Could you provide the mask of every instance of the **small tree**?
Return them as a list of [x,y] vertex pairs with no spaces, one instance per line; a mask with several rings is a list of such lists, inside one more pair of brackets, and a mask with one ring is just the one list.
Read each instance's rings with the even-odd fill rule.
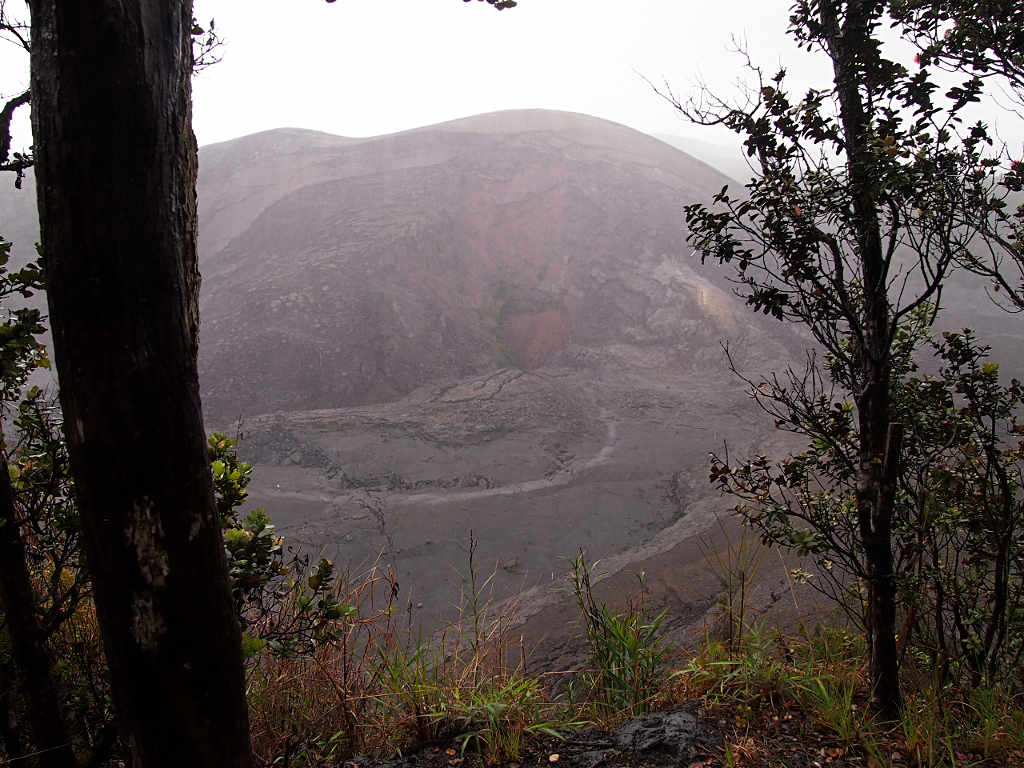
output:
[[1024,651],[1024,423],[1024,389],[1017,379],[1001,385],[998,364],[987,359],[988,349],[978,344],[971,331],[944,334],[941,341],[930,343],[932,354],[942,364],[938,375],[911,377],[899,390],[898,405],[913,433],[901,482],[900,499],[905,508],[906,521],[901,545],[907,565],[903,588],[906,633],[935,663],[941,683],[963,670],[972,682],[1024,681],[1021,664]]
[[[723,189],[711,208],[696,203],[685,209],[690,238],[700,256],[734,266],[738,290],[755,310],[805,326],[828,357],[824,369],[812,354],[805,372],[792,371],[754,386],[753,395],[774,415],[778,426],[815,439],[830,440],[829,418],[856,422],[852,446],[825,444],[826,465],[809,469],[826,477],[821,486],[828,491],[830,474],[838,471],[853,490],[834,511],[853,534],[851,556],[867,590],[864,615],[875,707],[886,717],[896,717],[900,704],[896,634],[898,573],[893,550],[894,523],[903,449],[903,424],[893,410],[893,389],[901,359],[900,324],[931,321],[933,314],[918,315],[938,303],[946,276],[977,232],[967,206],[982,193],[972,172],[981,164],[988,137],[983,126],[963,127],[961,111],[978,97],[980,85],[973,79],[950,91],[947,103],[937,103],[927,68],[911,69],[885,56],[877,31],[885,19],[886,3],[867,0],[802,0],[793,6],[789,32],[801,46],[825,52],[833,66],[832,86],[792,101],[785,88],[785,70],[769,78],[752,66],[758,81],[746,106],[733,107],[715,98],[677,106],[691,119],[704,124],[722,124],[742,135],[759,172],[739,197]],[[804,509],[798,504],[773,509],[786,516]],[[825,531],[828,546],[840,544]]]
[[277,536],[268,514],[262,507],[243,512],[241,508],[248,496],[247,488],[254,466],[239,459],[236,451],[237,441],[215,432],[208,442],[218,512],[223,530],[233,601],[243,632],[243,648],[248,659],[266,648],[274,657],[287,658],[311,652],[319,646],[337,639],[338,621],[354,616],[358,610],[353,606],[342,604],[337,598],[333,563],[322,558],[312,567],[308,555],[285,552],[283,539]]
[[[929,659],[940,684],[966,673],[972,683],[1019,674],[1024,636],[1024,518],[1024,443],[1020,418],[1024,393],[1019,382],[1000,385],[997,368],[969,331],[930,340],[920,312],[917,324],[899,330],[894,357],[891,413],[905,428],[892,525],[895,596],[902,613],[900,655],[911,645]],[[774,378],[757,384],[759,400],[785,427],[810,439],[806,451],[775,462],[763,456],[731,465],[728,456],[714,456],[711,477],[721,490],[742,499],[737,511],[767,539],[815,559],[817,572],[797,571],[808,583],[843,606],[862,628],[870,619],[862,587],[868,578],[856,515],[858,428],[853,402],[826,397],[804,398],[791,385]],[[921,349],[942,364],[938,375],[920,375],[912,358]],[[804,373],[809,378],[821,374],[815,366]],[[799,425],[791,419],[799,411]]]

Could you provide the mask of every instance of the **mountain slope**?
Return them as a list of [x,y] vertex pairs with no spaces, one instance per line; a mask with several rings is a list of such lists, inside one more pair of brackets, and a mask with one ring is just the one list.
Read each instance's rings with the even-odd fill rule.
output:
[[369,403],[401,397],[425,381],[507,365],[525,369],[595,355],[615,344],[655,349],[683,367],[701,363],[724,335],[761,336],[756,326],[710,270],[697,272],[688,265],[679,211],[682,202],[708,198],[727,181],[709,166],[657,140],[620,125],[576,114],[529,111],[485,115],[375,139],[351,140],[291,130],[271,132],[203,149],[200,188],[201,265],[203,272],[201,371],[205,407],[216,416]]

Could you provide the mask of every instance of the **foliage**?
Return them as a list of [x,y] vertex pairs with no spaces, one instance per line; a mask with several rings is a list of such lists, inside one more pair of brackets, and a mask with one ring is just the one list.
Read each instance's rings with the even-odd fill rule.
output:
[[[995,82],[1000,95],[1017,103],[1009,109],[1019,117],[1024,96],[1024,6],[1008,0],[892,0],[890,10],[903,38],[919,48],[917,62],[922,66],[931,65],[970,76],[976,82]],[[1018,148],[1004,148],[1000,167],[978,168],[978,175],[990,174],[990,185],[985,196],[976,200],[974,224],[983,237],[961,259],[962,266],[991,280],[994,300],[1010,311],[1024,311],[1024,206],[1020,205],[1019,194],[1022,190],[1022,166]]]
[[1001,75],[1018,89],[1024,86],[1024,10],[1019,3],[1002,0],[893,0],[891,12],[894,18],[902,24],[903,35],[919,45],[921,65],[937,63],[948,68],[982,77]]
[[[987,360],[987,348],[979,346],[971,332],[945,334],[940,342],[930,341],[922,324],[899,333],[900,358],[891,394],[894,415],[905,427],[893,530],[895,564],[899,572],[898,591],[904,617],[903,644],[914,642],[917,651],[931,657],[941,681],[967,672],[976,682],[1012,672],[1020,675],[1024,638],[1024,519],[1023,428],[1019,422],[1024,391],[1018,381],[1000,385],[998,365]],[[800,424],[783,423],[809,437],[809,447],[803,453],[775,462],[763,456],[732,466],[726,457],[714,456],[711,477],[721,490],[741,497],[738,512],[768,540],[814,557],[819,567],[816,574],[802,574],[815,586],[847,607],[855,620],[864,623],[862,594],[858,587],[867,576],[855,511],[858,429],[850,402],[821,398],[802,407]],[[941,367],[936,375],[914,376],[913,348],[925,343]],[[789,409],[789,393],[772,382],[760,387],[761,396]]]
[[[36,610],[42,635],[56,661],[53,673],[64,700],[64,709],[79,752],[100,761],[114,748],[116,733],[106,677],[106,663],[96,626],[89,575],[81,556],[79,522],[68,458],[57,404],[44,392],[32,386],[23,396],[13,422],[15,439],[7,443],[5,450],[16,516],[24,546],[25,561],[38,599]],[[21,708],[22,702],[10,702],[12,714]],[[4,666],[10,663],[5,650],[0,649]]]
[[[0,410],[7,424],[7,438],[3,443],[2,463],[10,506],[0,510],[0,526],[11,526],[6,541],[15,543],[15,552],[8,550],[5,583],[17,572],[26,590],[2,594],[4,610],[0,612],[0,674],[7,689],[0,701],[9,715],[0,736],[4,751],[13,756],[33,748],[20,724],[26,717],[31,721],[32,738],[35,743],[59,733],[64,742],[73,741],[74,749],[96,761],[107,758],[116,738],[105,675],[106,666],[92,614],[90,581],[80,553],[78,513],[57,403],[37,387],[24,388],[29,376],[39,367],[49,367],[46,351],[39,338],[45,331],[40,310],[25,306],[12,309],[12,304],[22,303],[43,288],[41,263],[30,262],[17,271],[8,269],[11,243],[0,238],[0,295],[4,316],[0,329]],[[38,720],[31,716],[40,687],[63,699],[63,711],[55,710],[61,719],[50,735],[40,735]],[[32,642],[45,648],[32,672],[16,670],[16,632],[31,632]],[[24,626],[10,626],[8,614],[22,616]],[[9,603],[22,597],[32,604],[20,607]]]
[[666,615],[666,610],[652,617],[647,614],[641,595],[629,597],[625,611],[616,611],[594,598],[592,590],[592,574],[598,563],[586,564],[582,551],[572,562],[570,578],[586,635],[590,670],[583,678],[593,692],[594,703],[605,715],[642,714],[650,710],[660,686],[660,674],[666,651],[659,632]]
[[252,657],[265,647],[278,656],[289,656],[310,651],[338,637],[339,623],[355,615],[356,608],[338,600],[335,590],[334,566],[329,560],[321,559],[311,568],[308,557],[293,553],[286,559],[282,539],[276,536],[265,509],[257,508],[242,515],[239,509],[247,498],[253,467],[237,457],[237,441],[215,432],[208,441],[217,508],[222,523],[232,594],[243,633],[243,646],[247,657]]
[[1005,385],[1000,382],[999,365],[987,359],[988,348],[978,344],[972,332],[946,333],[931,349],[942,366],[937,376],[911,377],[901,398],[905,422],[913,428],[902,485],[908,517],[902,543],[909,565],[901,593],[906,609],[907,632],[931,658],[943,683],[965,671],[975,684],[1001,679],[1018,688],[1024,683],[1024,428],[1019,420],[1024,414],[1024,389],[1016,379]]
[[0,235],[0,301],[3,307],[3,321],[0,325],[0,397],[5,405],[18,399],[22,388],[31,372],[37,368],[50,368],[46,351],[39,338],[45,331],[40,310],[29,307],[11,308],[10,303],[13,297],[30,298],[44,287],[41,266],[36,262],[30,262],[18,270],[11,272],[8,267],[12,244]]
[[[772,728],[780,722],[806,722],[799,729],[821,729],[834,735],[832,754],[850,754],[852,764],[859,764],[858,757],[871,765],[889,765],[892,753],[899,753],[921,768],[957,768],[963,765],[1014,765],[1024,754],[1024,716],[1018,699],[999,683],[976,686],[936,686],[927,682],[909,687],[901,716],[895,727],[872,716],[865,706],[871,686],[864,662],[863,640],[842,630],[819,627],[792,637],[754,627],[739,646],[731,650],[722,642],[706,640],[692,659],[672,675],[676,699],[700,698],[707,716],[730,719],[738,733],[748,736]],[[726,733],[726,746],[735,740]]]
[[37,586],[42,588],[42,625],[48,636],[81,609],[90,592],[87,572],[81,558],[79,540],[79,522],[66,446],[60,432],[59,407],[41,390],[33,386],[19,404],[13,432],[16,438],[8,447],[8,468],[17,511],[27,545],[26,554],[30,570],[39,576]]
[[[745,105],[732,106],[712,96],[687,105],[674,102],[692,121],[726,126],[742,136],[748,156],[757,161],[759,172],[738,196],[724,187],[709,206],[697,203],[685,207],[689,238],[700,258],[732,266],[737,291],[755,311],[804,326],[825,356],[823,365],[811,354],[803,371],[791,370],[751,384],[753,396],[782,428],[808,437],[811,451],[776,465],[761,456],[731,474],[726,460],[715,463],[712,480],[742,480],[764,504],[751,518],[763,522],[766,535],[840,562],[865,588],[862,622],[870,641],[877,707],[894,718],[899,708],[896,596],[906,563],[897,562],[893,552],[905,428],[892,388],[909,359],[904,349],[934,318],[944,283],[952,268],[971,260],[970,247],[987,228],[983,222],[995,207],[992,191],[1000,161],[990,150],[992,140],[985,124],[965,125],[965,109],[981,97],[983,82],[973,75],[941,95],[928,66],[909,67],[889,57],[878,30],[887,20],[887,3],[862,0],[798,0],[791,10],[789,33],[800,46],[829,56],[833,74],[832,87],[791,97],[783,68],[770,77],[747,61],[756,80]],[[764,494],[764,480],[772,487],[801,489],[793,496]]]

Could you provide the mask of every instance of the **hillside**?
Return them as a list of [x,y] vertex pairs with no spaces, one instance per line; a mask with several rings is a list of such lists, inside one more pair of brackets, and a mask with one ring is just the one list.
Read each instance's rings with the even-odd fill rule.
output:
[[389,136],[354,140],[286,128],[202,149],[200,185],[201,264],[203,270],[201,364],[204,405],[211,425],[231,430],[241,415],[242,454],[258,465],[251,500],[270,509],[286,538],[355,567],[379,557],[396,567],[404,598],[428,624],[450,613],[471,530],[482,562],[495,569],[495,597],[531,589],[534,611],[553,600],[552,577],[580,547],[618,570],[635,560],[665,554],[703,528],[722,505],[706,487],[706,452],[726,440],[738,450],[754,450],[767,430],[725,364],[719,343],[727,338],[741,363],[764,370],[796,356],[804,345],[785,328],[749,314],[721,273],[688,260],[680,210],[684,201],[710,198],[727,180],[711,167],[656,139],[582,114],[528,111],[484,115]]
[[748,336],[749,320],[719,279],[687,262],[679,215],[680,201],[709,198],[726,180],[699,161],[631,129],[580,115],[542,112],[517,112],[482,116],[380,138],[354,141],[285,129],[203,149],[200,184],[202,265],[204,274],[201,368],[205,408],[215,417],[372,403],[400,398],[425,381],[508,366],[529,370],[594,354],[618,343],[672,357],[675,365],[705,368],[722,336]]
[[[241,454],[257,465],[250,502],[267,507],[287,540],[357,569],[378,559],[396,568],[407,603],[429,624],[451,612],[471,530],[482,562],[495,569],[495,597],[526,591],[536,612],[535,635],[557,632],[559,571],[578,548],[604,560],[619,590],[628,589],[634,571],[645,570],[657,604],[698,625],[714,590],[694,539],[727,504],[706,484],[707,452],[727,444],[735,454],[786,449],[726,366],[719,343],[727,339],[737,364],[751,373],[777,370],[801,356],[807,343],[789,328],[752,314],[732,293],[725,274],[690,258],[680,211],[685,202],[708,199],[729,180],[712,167],[653,137],[586,115],[535,110],[483,115],[382,137],[355,139],[296,129],[275,130],[205,147],[200,152],[201,382],[208,429],[242,433]],[[1003,349],[1020,350],[1018,328],[984,302],[977,287],[945,294],[954,322],[996,329]],[[0,213],[23,258],[36,233],[31,176],[23,193],[0,193]],[[782,582],[781,565],[764,579]]]

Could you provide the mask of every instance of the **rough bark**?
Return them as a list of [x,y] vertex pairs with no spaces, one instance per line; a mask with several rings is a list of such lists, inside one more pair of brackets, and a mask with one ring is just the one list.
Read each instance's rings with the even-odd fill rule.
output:
[[821,0],[820,13],[832,61],[847,154],[854,223],[856,227],[863,289],[862,334],[856,351],[862,389],[855,397],[859,421],[859,475],[856,496],[858,521],[868,577],[867,625],[871,655],[870,664],[875,708],[886,718],[895,719],[901,710],[896,639],[896,607],[891,534],[899,456],[899,430],[890,431],[891,309],[887,292],[888,267],[884,254],[878,210],[879,200],[872,173],[870,117],[859,85],[865,81],[862,62],[874,44],[869,25],[873,1],[849,0],[840,21],[836,0]]
[[24,756],[23,735],[13,704],[13,694],[16,685],[12,660],[0,658],[0,747],[5,751],[7,758],[10,762],[17,762]]
[[[65,717],[60,705],[60,700],[52,675],[52,665],[45,637],[35,609],[36,601],[26,563],[24,547],[14,509],[14,501],[6,460],[0,450],[0,601],[5,615],[7,630],[11,640],[12,652],[26,700],[29,724],[31,729],[33,750],[38,753],[37,761],[40,768],[73,768],[77,765]],[[6,718],[6,708],[0,708]]]
[[31,97],[38,197],[52,331],[65,426],[82,519],[83,546],[94,581],[94,593],[119,721],[140,766],[242,767],[251,765],[239,630],[233,614],[205,444],[197,377],[196,148],[190,124],[191,1],[127,0],[81,3],[76,0],[33,0]]

